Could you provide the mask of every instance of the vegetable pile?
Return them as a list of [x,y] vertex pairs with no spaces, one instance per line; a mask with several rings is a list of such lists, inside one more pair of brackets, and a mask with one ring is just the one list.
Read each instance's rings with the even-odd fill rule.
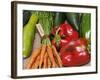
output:
[[50,33],[51,28],[52,26],[53,14],[49,12],[43,12],[45,13],[40,12],[38,13],[37,14],[39,18],[39,23],[42,24],[44,32],[44,36],[42,37],[43,39],[42,40],[41,47],[40,48],[33,51],[32,54],[32,55],[27,65],[27,69],[36,68],[51,68],[54,67],[52,68],[57,67],[62,67],[62,64],[61,59],[57,51],[56,50],[55,46],[52,46],[50,40],[48,36]]
[[[24,19],[23,35],[23,58],[25,59],[29,58],[27,62],[26,68],[29,69],[49,68],[64,67],[77,66],[81,66],[89,63],[91,59],[91,48],[90,50],[91,42],[91,15],[88,13],[73,13],[65,12],[67,13],[59,12],[51,12],[33,11],[29,11],[29,13],[27,17],[24,18],[29,21],[26,22]],[[41,41],[41,45],[39,45],[39,47],[35,49],[33,49],[34,41],[35,37],[35,33],[39,33],[40,35]],[[32,14],[29,16],[30,12]]]
[[58,52],[57,52],[55,47],[54,46],[46,45],[42,45],[41,47],[37,49],[32,52],[32,55],[27,65],[27,69],[38,68],[49,68],[62,67],[62,63],[59,55]]

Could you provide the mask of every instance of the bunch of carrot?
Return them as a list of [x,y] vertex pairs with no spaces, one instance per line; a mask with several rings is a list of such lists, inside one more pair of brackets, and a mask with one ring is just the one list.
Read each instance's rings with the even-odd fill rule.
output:
[[59,55],[55,47],[56,46],[51,45],[51,40],[50,42],[49,36],[51,29],[53,25],[53,20],[54,14],[50,12],[38,12],[37,14],[39,18],[39,25],[40,23],[42,27],[44,32],[44,36],[42,36],[41,47],[35,50],[33,50],[32,54],[27,64],[26,68],[28,69],[32,69],[45,68],[49,68],[62,67],[62,63]]
[[32,69],[45,68],[51,68],[62,67],[62,63],[59,55],[55,47],[56,46],[42,44],[41,47],[33,51],[31,57],[28,62],[27,65],[26,69],[27,68],[28,69]]

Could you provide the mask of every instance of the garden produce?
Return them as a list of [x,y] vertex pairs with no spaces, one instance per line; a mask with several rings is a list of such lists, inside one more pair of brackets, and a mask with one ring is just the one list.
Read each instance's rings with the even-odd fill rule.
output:
[[31,12],[26,10],[24,10],[23,13],[23,27],[26,23],[27,25],[27,21],[28,22],[31,15]]
[[50,68],[52,65],[48,56],[48,60],[47,64],[48,66],[46,67]]
[[39,64],[39,68],[41,68],[44,56],[46,53],[45,54],[46,50],[46,45],[42,45],[40,56],[40,60],[41,59]]
[[39,22],[41,25],[44,31],[45,36],[46,35],[49,35],[54,22],[53,23],[54,14],[50,12],[38,12],[37,14],[39,17]]
[[53,40],[52,40],[51,44],[55,46],[58,51],[59,51],[60,47],[60,43],[61,39],[60,35],[56,34]]
[[28,62],[26,67],[27,69],[38,68],[49,68],[62,67],[62,62],[60,57],[57,51],[56,50],[55,46],[46,45],[48,46],[44,45],[41,45],[41,47],[36,49],[37,50],[33,50],[32,54]]
[[44,56],[44,63],[43,61],[44,65],[43,63],[43,68],[47,68],[48,66],[47,62],[48,64],[48,57],[47,53],[48,55],[47,51]]
[[32,14],[28,22],[24,27],[23,32],[23,56],[24,58],[28,57],[31,53],[33,45],[33,42],[35,35],[36,28],[35,30],[36,27],[35,26],[38,20],[38,16],[37,16],[33,14]]
[[[53,39],[56,34],[56,39],[57,37],[56,33],[57,35],[57,31],[58,29],[60,24],[62,24],[65,20],[66,18],[65,13],[56,12],[54,16],[54,23],[52,28],[51,31],[50,39],[53,40]],[[58,37],[59,39],[59,34]],[[57,44],[58,44],[58,43],[57,42]],[[58,45],[58,47],[59,47],[59,46]]]
[[36,59],[36,58],[40,52],[41,48],[37,48],[37,49],[33,51],[31,57],[29,61],[28,60],[27,68],[31,68],[33,63]]
[[52,40],[52,44],[56,46],[56,47],[59,52],[58,48],[59,49],[63,46],[68,44],[70,41],[75,40],[79,38],[79,33],[75,30],[72,28],[72,26],[65,22],[64,23],[60,25],[58,29],[54,32],[56,32],[54,39]]
[[64,39],[61,39],[60,42],[60,48],[64,46],[65,45],[66,45],[72,41],[72,38],[68,37]]
[[87,46],[89,43],[87,39],[85,38],[79,38],[75,43],[78,45],[85,45],[87,48]]
[[61,37],[66,38],[66,37],[70,37],[74,39],[77,39],[79,36],[78,32],[76,30],[75,31],[71,25],[65,22],[64,23],[60,25],[60,29],[59,33]]
[[[32,14],[28,22],[23,28],[24,28],[23,31],[24,32],[23,37],[23,57],[27,57],[30,55],[25,67],[27,69],[34,69],[51,68],[65,67],[76,66],[81,66],[87,64],[91,61],[90,47],[89,46],[91,45],[90,36],[90,30],[91,24],[90,26],[91,15],[87,13],[72,13],[68,12],[68,13],[61,12],[57,12],[39,11],[31,11]],[[32,42],[36,41],[35,42],[35,43]]]
[[87,13],[84,13],[82,17],[81,27],[80,32],[81,37],[83,37],[89,40],[90,40],[91,36],[91,15]]
[[62,62],[59,55],[58,54],[57,50],[56,50],[55,46],[52,46],[53,52],[56,59],[58,63],[59,67],[62,67]]
[[39,64],[40,58],[40,56],[38,56],[35,60],[35,61],[31,68],[33,69],[37,69]]
[[[37,24],[41,24],[44,31],[44,36],[41,36],[42,38],[42,43],[40,48],[35,50],[33,50],[31,57],[28,62],[27,65],[27,69],[38,68],[49,68],[62,67],[62,63],[59,55],[58,52],[57,52],[55,47],[51,45],[50,39],[49,39],[48,35],[50,34],[51,28],[53,24],[52,22],[53,20],[53,14],[48,12],[44,12],[44,14],[40,12],[41,13],[36,14],[39,16],[39,23]],[[41,35],[41,33],[39,34]]]
[[72,25],[74,29],[78,31],[79,31],[80,27],[79,29],[81,20],[81,14],[79,13],[74,13],[68,12],[67,14],[66,12],[66,17],[69,24],[71,24],[71,27]]
[[53,52],[51,47],[49,46],[47,46],[47,52],[51,62],[52,62],[52,67],[57,67],[57,65],[55,61],[56,61],[53,55]]
[[65,13],[56,12],[54,18],[54,27],[57,27],[55,28],[60,27],[58,26],[64,22],[66,18]]
[[69,44],[62,47],[60,51],[60,55],[62,62],[63,66],[79,66],[89,63],[90,59],[90,54],[86,47],[86,44],[82,42],[85,40],[83,38],[83,41],[81,41],[82,39],[74,41],[73,41],[69,43]]
[[87,39],[89,43],[88,44],[88,50],[91,51],[91,14],[87,13],[83,13],[82,17],[82,21],[80,27],[81,27],[80,30],[80,37],[85,38]]

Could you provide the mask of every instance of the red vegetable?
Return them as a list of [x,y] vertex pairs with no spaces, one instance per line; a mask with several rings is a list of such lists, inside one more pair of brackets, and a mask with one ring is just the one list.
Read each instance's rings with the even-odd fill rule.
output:
[[56,32],[58,28],[59,27],[53,27],[51,30],[51,34],[55,36]]
[[63,47],[63,46],[69,44],[67,43],[71,43],[69,42],[73,40],[69,37],[65,38],[67,39],[61,39],[60,42],[60,48]]
[[56,46],[56,41],[54,40],[52,40],[51,44],[54,46]]
[[76,44],[80,45],[81,44],[85,45],[86,47],[88,44],[88,40],[84,38],[79,38],[76,42]]
[[72,34],[73,35],[68,36],[72,38],[72,40],[75,40],[79,38],[79,36],[78,32],[74,30]]
[[65,22],[64,23],[60,25],[60,29],[59,33],[61,37],[66,38],[66,37],[70,37],[74,39],[77,39],[79,36],[78,32],[73,29],[72,26]]
[[81,43],[79,45],[78,41],[82,42],[80,38],[79,40],[73,41],[69,43],[69,44],[62,47],[60,51],[60,55],[62,62],[63,66],[78,66],[83,65],[89,63],[90,59],[90,55],[85,45]]
[[63,36],[68,36],[72,35],[73,31],[73,29],[70,25],[65,22],[64,23],[60,25],[60,35]]
[[74,40],[76,40],[80,37],[79,36],[78,32],[74,30],[71,26],[70,24],[69,26],[69,24],[65,22],[66,23],[61,24],[60,27],[60,33],[59,31],[60,36],[64,39],[61,39],[60,43],[60,47],[61,47],[68,44],[70,42]]

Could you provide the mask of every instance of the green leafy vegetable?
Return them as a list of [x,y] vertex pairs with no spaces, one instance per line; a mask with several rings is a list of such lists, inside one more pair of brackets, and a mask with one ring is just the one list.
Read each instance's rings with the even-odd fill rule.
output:
[[53,27],[54,15],[54,13],[50,12],[44,12],[40,11],[42,12],[37,12],[37,14],[39,17],[39,22],[42,26],[44,31],[45,37],[42,41],[43,44],[46,44],[51,45],[51,43],[49,39],[49,35],[52,27]]

